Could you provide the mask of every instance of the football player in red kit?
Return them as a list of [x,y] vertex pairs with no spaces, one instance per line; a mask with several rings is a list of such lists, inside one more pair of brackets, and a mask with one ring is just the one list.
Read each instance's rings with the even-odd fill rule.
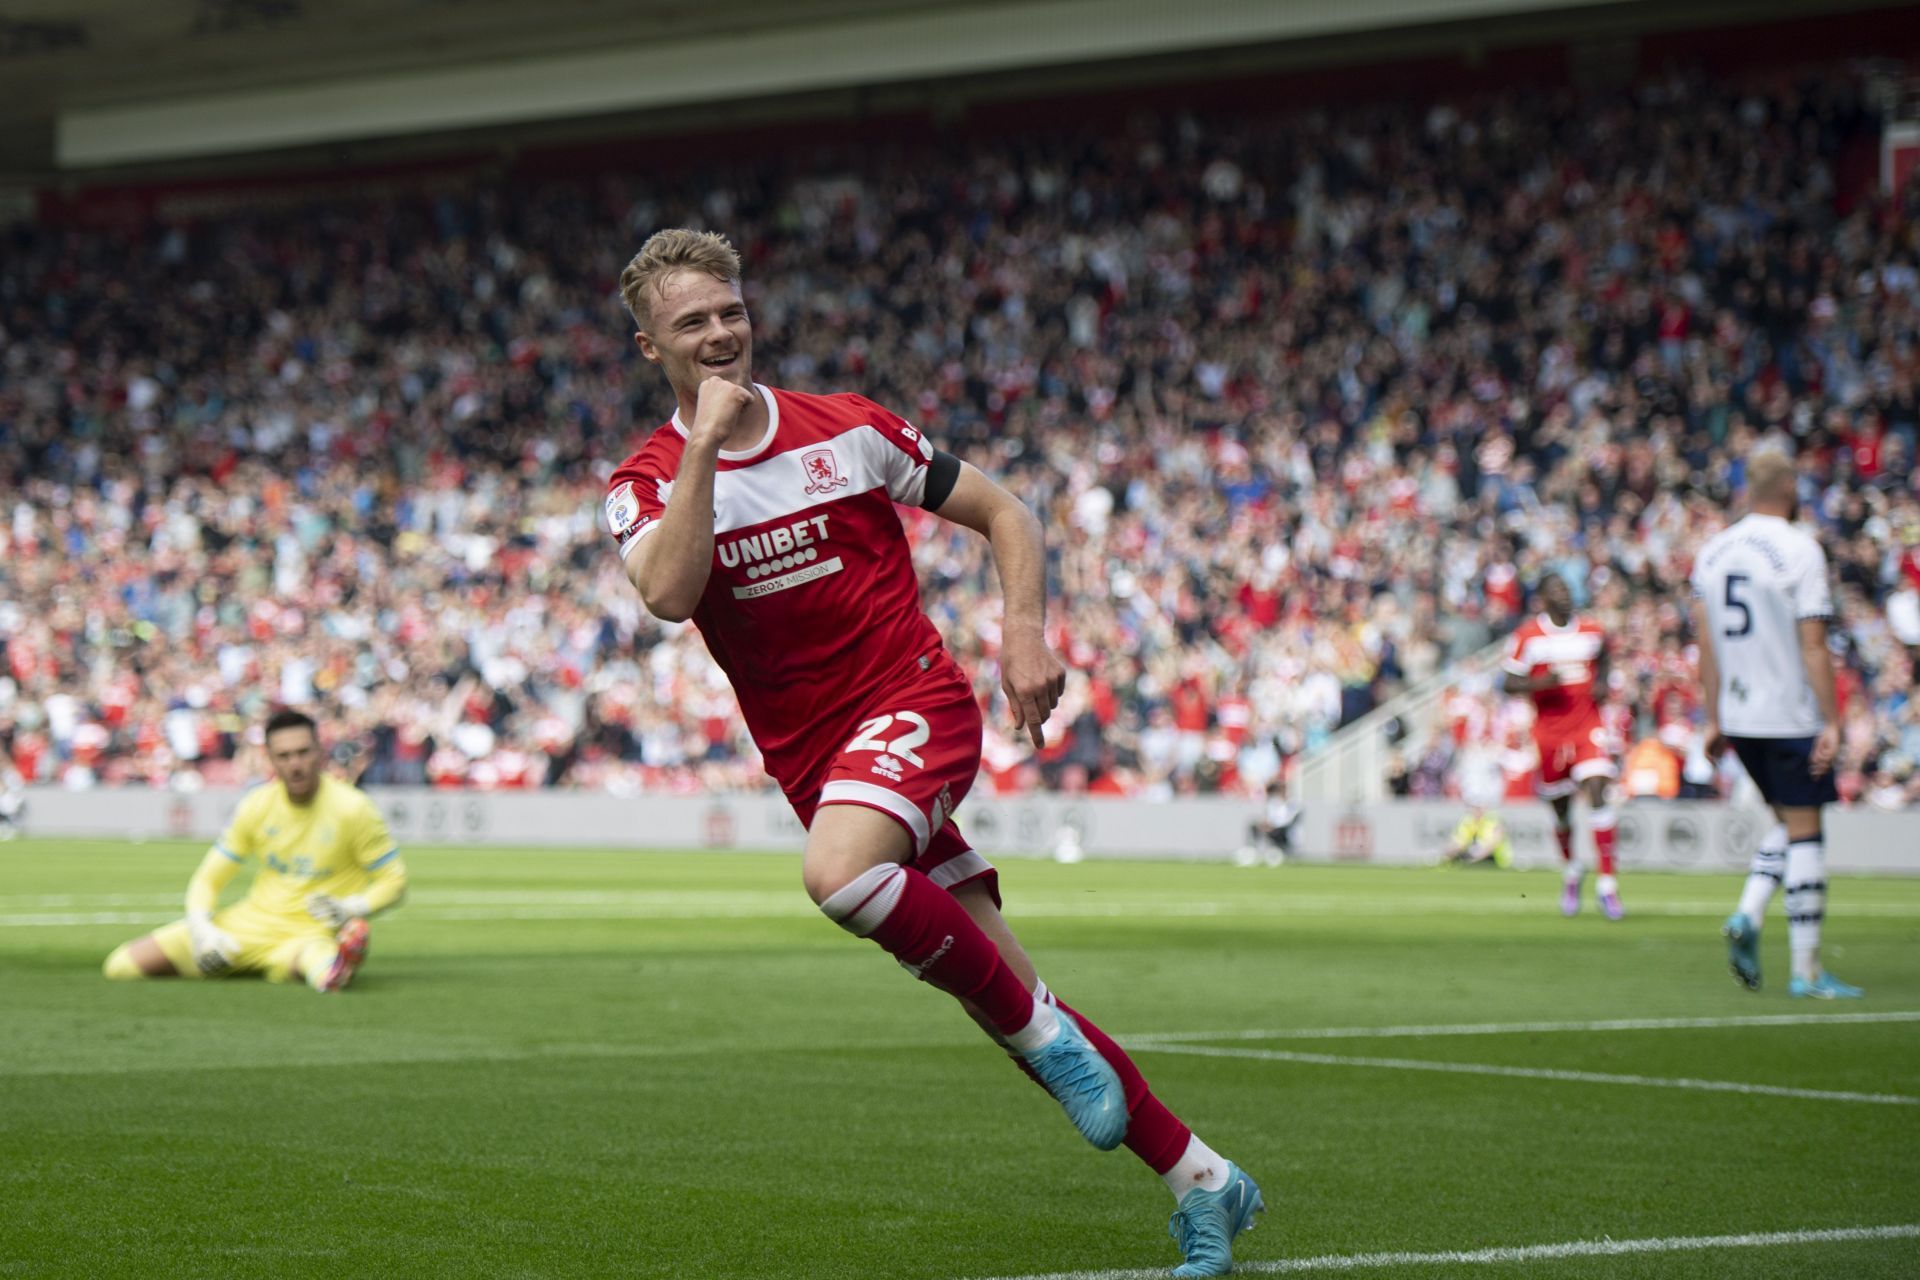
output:
[[1564,868],[1562,913],[1571,917],[1579,910],[1584,871],[1575,851],[1570,805],[1577,789],[1586,797],[1597,862],[1597,898],[1608,920],[1619,920],[1624,914],[1618,891],[1614,853],[1617,820],[1607,790],[1618,774],[1598,700],[1607,683],[1608,659],[1605,635],[1596,621],[1575,616],[1570,589],[1561,577],[1551,574],[1542,577],[1536,592],[1542,611],[1514,631],[1503,665],[1505,693],[1531,696],[1536,712],[1534,735],[1540,758],[1539,794],[1551,803],[1555,816],[1555,832]]
[[1101,1150],[1124,1144],[1166,1180],[1178,1203],[1170,1228],[1185,1257],[1175,1276],[1219,1276],[1231,1270],[1231,1242],[1264,1206],[1254,1181],[1199,1140],[1155,1097],[1126,1053],[1046,987],[1000,913],[997,873],[966,841],[952,818],[979,771],[983,720],[968,679],[925,614],[896,504],[919,506],[987,537],[1006,597],[1000,668],[1013,715],[1038,748],[1064,684],[1064,668],[1044,640],[1044,555],[1041,525],[1018,499],[933,443],[892,411],[854,394],[810,395],[767,387],[751,379],[752,336],[734,247],[714,234],[672,229],[651,236],[620,277],[641,354],[665,373],[679,408],[611,477],[604,512],[627,573],[655,617],[692,621],[733,686],[754,741],[808,833],[803,862],[804,888],[830,920],[883,948],[914,976],[951,995],[1062,1105],[1081,1134]]

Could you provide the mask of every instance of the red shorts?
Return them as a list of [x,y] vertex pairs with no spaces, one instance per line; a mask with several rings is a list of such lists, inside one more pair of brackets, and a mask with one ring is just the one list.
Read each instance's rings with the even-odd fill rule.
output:
[[875,697],[837,753],[827,761],[819,788],[786,795],[803,825],[810,826],[817,807],[829,804],[861,805],[885,813],[906,829],[915,853],[909,864],[945,889],[982,878],[998,904],[997,872],[964,838],[951,817],[973,785],[980,767],[983,721],[968,678],[947,654],[934,654],[932,668],[912,682]]
[[1567,736],[1535,739],[1540,756],[1540,781],[1535,791],[1543,798],[1554,799],[1572,795],[1580,783],[1591,778],[1612,778],[1618,775],[1604,727],[1596,725]]

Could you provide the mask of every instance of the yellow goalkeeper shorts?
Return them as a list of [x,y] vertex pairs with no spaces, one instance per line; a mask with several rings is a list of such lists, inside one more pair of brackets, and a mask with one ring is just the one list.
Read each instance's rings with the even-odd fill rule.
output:
[[[258,972],[274,983],[295,979],[294,967],[304,949],[314,941],[332,940],[332,929],[317,920],[263,912],[243,902],[215,914],[213,923],[233,937],[239,948],[231,968],[217,977]],[[183,918],[153,931],[153,938],[181,977],[204,977],[194,959],[189,925]]]

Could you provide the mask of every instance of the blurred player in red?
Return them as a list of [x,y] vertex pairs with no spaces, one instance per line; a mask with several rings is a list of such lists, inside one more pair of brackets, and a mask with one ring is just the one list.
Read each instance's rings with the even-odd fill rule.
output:
[[1609,663],[1605,637],[1597,621],[1575,616],[1570,589],[1559,575],[1543,576],[1536,592],[1542,611],[1514,631],[1503,665],[1505,693],[1531,696],[1535,709],[1534,735],[1540,758],[1540,795],[1551,803],[1555,816],[1555,832],[1564,866],[1563,915],[1572,916],[1579,910],[1584,870],[1575,852],[1570,805],[1576,789],[1586,796],[1597,861],[1597,898],[1608,920],[1618,920],[1625,914],[1618,893],[1615,860],[1616,817],[1607,792],[1617,772],[1597,693],[1606,688]]
[[611,475],[604,511],[627,573],[655,617],[693,622],[730,681],[766,765],[808,831],[802,870],[806,891],[834,923],[881,946],[914,976],[952,995],[1061,1104],[1083,1136],[1103,1151],[1123,1143],[1166,1180],[1178,1203],[1170,1228],[1186,1258],[1176,1276],[1222,1276],[1231,1269],[1231,1242],[1263,1206],[1254,1181],[1204,1144],[1156,1098],[1120,1046],[1046,988],[1001,914],[996,871],[968,845],[952,818],[979,772],[983,719],[970,682],[925,614],[897,505],[922,507],[988,538],[1005,596],[1000,668],[1015,722],[1038,748],[1064,685],[1064,668],[1043,638],[1045,598],[1042,526],[1020,500],[933,444],[899,416],[855,394],[810,395],[769,388],[751,380],[752,336],[734,247],[716,234],[671,229],[651,236],[620,277],[641,355],[665,373],[679,410]]

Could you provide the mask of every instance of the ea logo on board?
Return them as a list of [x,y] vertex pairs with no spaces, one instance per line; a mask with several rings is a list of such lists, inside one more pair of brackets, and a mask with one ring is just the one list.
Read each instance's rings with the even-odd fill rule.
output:
[[718,804],[709,809],[705,817],[705,841],[707,846],[713,848],[731,847],[735,841],[735,823],[732,810],[724,804]]
[[1700,858],[1704,850],[1704,842],[1699,823],[1693,818],[1686,816],[1675,816],[1667,823],[1666,840],[1668,856],[1673,861],[1679,863],[1692,863]]
[[1616,847],[1623,860],[1638,860],[1646,851],[1648,835],[1644,822],[1639,816],[1628,811],[1620,813],[1616,831]]
[[1337,822],[1334,833],[1334,857],[1344,860],[1366,860],[1371,858],[1373,847],[1371,825],[1358,810],[1350,810]]
[[1722,859],[1730,866],[1746,866],[1752,850],[1759,844],[1761,823],[1755,815],[1736,809],[1726,812],[1721,826],[1720,841]]

